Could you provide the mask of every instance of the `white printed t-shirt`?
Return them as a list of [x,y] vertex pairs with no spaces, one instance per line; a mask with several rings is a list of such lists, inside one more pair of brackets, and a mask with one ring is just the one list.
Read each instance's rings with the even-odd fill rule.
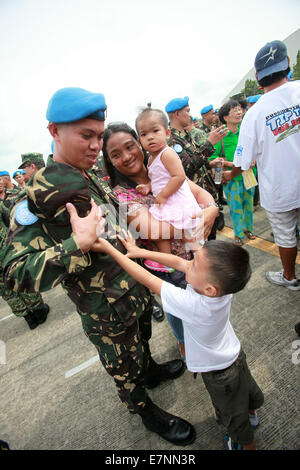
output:
[[239,139],[233,162],[236,167],[241,167],[243,171],[248,169],[255,159],[257,163],[261,206],[272,212],[284,212],[300,207],[300,80],[286,83],[262,96],[257,103],[248,110],[242,122],[240,129]]
[[186,290],[175,286],[167,282],[163,282],[161,292],[162,303],[164,311],[168,312],[182,320],[184,332],[184,339],[187,367],[191,372],[208,372],[214,370],[220,370],[229,367],[238,357],[240,350],[240,342],[235,334],[229,319],[232,295],[227,295],[220,297],[209,297],[199,294],[188,284]]

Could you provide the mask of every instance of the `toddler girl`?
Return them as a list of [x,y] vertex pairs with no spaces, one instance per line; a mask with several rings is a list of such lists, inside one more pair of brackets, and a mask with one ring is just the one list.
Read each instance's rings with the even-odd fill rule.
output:
[[[144,194],[152,191],[155,198],[155,203],[149,210],[152,216],[158,220],[168,222],[176,228],[185,230],[186,238],[192,238],[190,232],[200,224],[200,218],[192,218],[195,214],[199,214],[199,206],[189,187],[183,167],[180,159],[176,152],[171,148],[167,146],[167,142],[170,132],[166,115],[162,111],[154,109],[148,108],[139,114],[136,120],[136,127],[142,147],[150,154],[147,169],[151,184],[137,186],[137,190]],[[157,242],[158,250],[167,253],[171,253],[170,240],[162,240]],[[145,265],[152,269],[161,271],[170,272],[169,268],[146,259]],[[201,248],[198,242],[196,249]],[[193,243],[193,249],[195,249],[195,243]]]

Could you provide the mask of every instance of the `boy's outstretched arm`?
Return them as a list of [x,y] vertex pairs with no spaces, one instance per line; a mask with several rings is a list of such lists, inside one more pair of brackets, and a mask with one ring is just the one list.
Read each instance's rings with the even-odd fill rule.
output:
[[118,237],[123,244],[127,251],[127,257],[134,258],[139,258],[150,259],[157,262],[178,270],[182,272],[186,272],[187,266],[189,261],[183,259],[177,256],[167,253],[165,253],[143,249],[138,247],[129,232],[126,231],[125,238],[118,236]]
[[141,266],[120,252],[111,245],[107,240],[99,238],[92,248],[91,247],[92,251],[98,251],[104,252],[108,254],[113,257],[118,264],[132,277],[137,281],[150,289],[160,296],[161,294],[161,288],[163,281],[154,275],[153,275]]

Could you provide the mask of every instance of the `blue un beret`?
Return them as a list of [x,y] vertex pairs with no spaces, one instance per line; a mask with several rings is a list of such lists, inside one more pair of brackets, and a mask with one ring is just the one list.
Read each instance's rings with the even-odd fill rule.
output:
[[262,95],[253,95],[255,96],[251,96],[247,97],[248,104],[249,103],[256,103],[261,96]]
[[105,121],[105,116],[106,104],[104,95],[101,93],[93,93],[81,88],[67,87],[69,88],[63,88],[57,91],[52,97],[49,102],[46,114],[46,117],[48,121],[56,123],[63,123],[74,122],[86,118],[90,118]]
[[0,176],[9,176],[9,172],[7,171],[0,171]]
[[21,169],[18,169],[20,170],[16,170],[13,174],[12,177],[15,178],[15,176],[19,175],[23,175],[26,174],[25,170]]
[[167,113],[174,112],[183,108],[189,105],[189,98],[190,97],[186,96],[183,98],[175,98],[168,102],[169,103],[165,106],[165,110]]
[[211,104],[207,106],[206,106],[201,109],[201,115],[205,114],[212,110],[213,110],[213,105]]

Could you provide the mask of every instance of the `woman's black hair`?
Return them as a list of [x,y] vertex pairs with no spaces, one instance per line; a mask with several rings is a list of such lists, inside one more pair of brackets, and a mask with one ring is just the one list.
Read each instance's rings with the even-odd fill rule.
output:
[[[110,178],[110,183],[112,187],[113,187],[122,182],[126,182],[127,185],[133,188],[136,188],[136,183],[132,180],[126,176],[120,173],[112,164],[110,160],[109,156],[107,152],[107,143],[110,137],[115,133],[122,132],[130,134],[138,144],[138,137],[136,132],[127,123],[123,122],[111,122],[106,128],[104,132],[103,139],[103,148],[102,150],[104,163],[108,174]],[[145,165],[147,165],[148,156],[143,150],[141,146],[141,151],[143,152]]]
[[232,108],[234,108],[238,106],[241,106],[239,102],[236,100],[231,99],[222,105],[218,112],[219,118],[222,124],[226,124],[225,119],[224,121],[224,116],[227,116]]

